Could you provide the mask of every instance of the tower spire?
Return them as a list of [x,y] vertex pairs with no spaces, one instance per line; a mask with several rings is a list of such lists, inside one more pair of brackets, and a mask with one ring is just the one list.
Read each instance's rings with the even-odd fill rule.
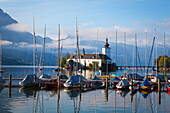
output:
[[109,48],[108,39],[106,36],[106,43],[104,45],[105,48]]

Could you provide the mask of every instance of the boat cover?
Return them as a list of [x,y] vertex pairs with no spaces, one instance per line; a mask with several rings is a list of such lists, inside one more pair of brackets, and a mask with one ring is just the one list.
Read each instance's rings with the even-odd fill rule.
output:
[[143,77],[136,73],[131,73],[127,75],[128,79],[134,79],[135,78],[137,80],[143,80]]
[[31,75],[26,75],[25,77],[19,84],[23,86],[24,85],[34,82],[34,76],[36,76],[36,82],[40,82],[41,80],[34,74],[29,74]]
[[145,77],[144,81],[139,85],[142,86],[146,86],[151,87],[152,86]]
[[96,76],[93,76],[95,77],[91,80],[104,80]]
[[74,85],[79,84],[80,80],[81,77],[81,82],[85,81],[83,80],[88,80],[86,78],[81,75],[76,75],[72,76],[64,83]]
[[50,79],[52,77],[50,75],[46,74],[42,74],[42,76],[41,74],[39,78],[42,79]]
[[126,79],[122,79],[117,85],[118,86],[129,86],[130,85],[128,81]]
[[60,75],[60,79],[67,79],[69,78],[65,75]]
[[118,77],[114,77],[116,78],[109,80],[112,81],[121,81]]

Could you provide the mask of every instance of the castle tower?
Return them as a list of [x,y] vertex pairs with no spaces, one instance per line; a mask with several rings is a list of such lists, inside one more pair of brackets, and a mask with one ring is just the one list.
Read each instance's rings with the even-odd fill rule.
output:
[[108,42],[108,38],[106,38],[106,43],[104,44],[104,48],[102,48],[102,54],[106,55],[111,58],[111,48],[109,46]]

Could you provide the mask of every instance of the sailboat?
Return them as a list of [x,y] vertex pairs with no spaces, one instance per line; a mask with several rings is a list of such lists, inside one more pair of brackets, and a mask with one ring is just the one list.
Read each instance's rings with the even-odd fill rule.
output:
[[129,83],[126,79],[122,79],[116,86],[117,89],[128,89],[130,85]]
[[38,60],[37,56],[38,57],[37,53],[36,40],[35,30],[34,23],[34,18],[33,20],[33,40],[34,44],[33,53],[33,74],[30,74],[26,75],[24,79],[20,82],[18,83],[23,87],[32,87],[39,86],[39,82],[42,81],[37,77],[35,69],[38,63],[38,62],[37,58]]
[[104,81],[104,80],[96,76],[93,76],[95,77],[91,79],[93,84],[92,87],[93,88],[101,88],[105,85],[101,82],[103,81]]
[[139,89],[148,90],[150,90],[152,86],[146,78],[144,78],[144,80],[140,85]]
[[1,67],[2,63],[2,34],[0,32],[0,86],[5,86],[3,85],[7,82],[2,78],[1,74],[4,72]]
[[75,68],[76,68],[75,73],[76,74],[72,76],[63,84],[64,86],[64,87],[69,88],[73,87],[71,88],[78,87],[83,87],[86,83],[87,82],[83,81],[87,79],[81,75],[78,75],[79,65],[80,58],[79,60],[80,56],[79,58],[79,40],[78,36],[77,21],[77,17],[76,20],[76,40],[77,38],[76,43],[76,61],[75,65],[76,64]]
[[44,74],[44,66],[45,52],[45,45],[46,41],[45,43],[46,39],[46,26],[45,24],[44,35],[44,39],[42,51],[41,59],[40,62],[41,60],[40,65],[42,64],[42,68],[39,68],[39,71],[42,72],[40,76],[39,77],[40,79],[45,81],[46,80],[52,79],[51,78],[51,76],[47,74]]
[[73,88],[84,87],[85,83],[86,84],[85,80],[88,80],[86,78],[81,75],[73,75],[75,76],[71,76],[64,84],[63,83],[64,87],[69,88]]
[[[59,73],[57,73],[58,75],[58,79],[57,77],[51,78],[49,75],[43,78],[46,78],[46,80],[47,81],[43,82],[43,88],[49,88],[58,87],[59,89],[60,84],[60,80],[61,76],[60,75],[60,71],[61,71],[59,67],[57,70],[54,71]],[[59,64],[60,60],[60,23],[58,26],[58,68],[59,66],[60,62]],[[45,39],[44,40],[44,48],[45,46]],[[44,37],[45,38],[45,34]],[[48,78],[50,79],[47,79]]]

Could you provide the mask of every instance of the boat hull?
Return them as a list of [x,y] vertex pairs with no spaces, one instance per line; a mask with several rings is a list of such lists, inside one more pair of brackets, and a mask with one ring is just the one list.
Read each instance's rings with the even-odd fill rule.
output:
[[148,90],[150,90],[152,88],[148,86],[140,86],[139,89]]
[[116,86],[117,89],[129,89],[129,86]]
[[167,87],[167,90],[170,91],[170,87]]
[[65,83],[63,84],[65,88],[79,88],[83,86],[79,84],[67,84]]

